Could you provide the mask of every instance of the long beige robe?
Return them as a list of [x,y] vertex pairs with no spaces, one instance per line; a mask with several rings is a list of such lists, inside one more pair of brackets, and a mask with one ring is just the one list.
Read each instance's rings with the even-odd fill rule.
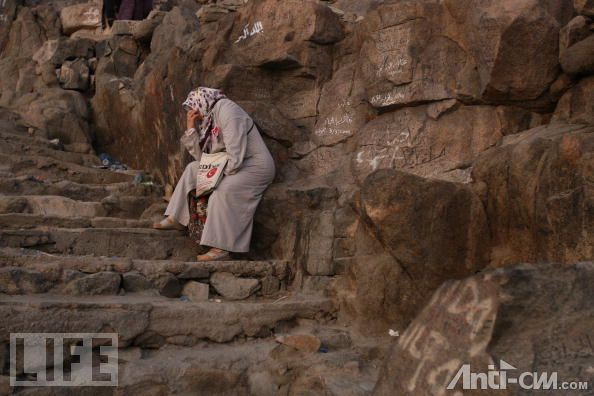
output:
[[[251,239],[254,215],[264,191],[274,178],[275,168],[273,159],[256,126],[250,130],[254,122],[242,108],[229,99],[221,99],[213,108],[214,130],[220,130],[212,140],[212,144],[204,151],[212,153],[226,150],[230,158],[225,169],[225,175],[219,185],[209,198],[207,219],[200,244],[234,252],[248,252]],[[184,135],[181,140],[195,160],[186,167],[173,193],[165,214],[171,215],[184,226],[189,223],[188,193],[196,187],[197,170],[202,152],[198,143],[199,137],[197,132],[190,135]]]

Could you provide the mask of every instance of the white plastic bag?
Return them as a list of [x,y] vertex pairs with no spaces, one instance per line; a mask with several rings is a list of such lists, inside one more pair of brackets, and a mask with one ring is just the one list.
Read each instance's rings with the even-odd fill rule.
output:
[[221,152],[210,154],[206,153],[202,153],[197,176],[196,187],[196,196],[200,196],[208,193],[215,189],[220,182],[223,176],[223,172],[228,160],[227,152]]

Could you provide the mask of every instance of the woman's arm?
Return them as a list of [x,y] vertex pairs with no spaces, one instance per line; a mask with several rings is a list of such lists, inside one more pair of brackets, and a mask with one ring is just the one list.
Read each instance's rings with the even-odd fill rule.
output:
[[201,114],[197,111],[193,110],[189,110],[186,115],[187,119],[187,128],[184,134],[181,138],[182,143],[193,157],[198,161],[200,160],[202,152],[199,142],[200,141],[199,134],[196,130],[194,126],[196,121],[201,119]]
[[186,148],[195,160],[199,161],[201,157],[202,152],[200,148],[199,141],[199,135],[194,128],[191,128],[185,132],[180,139],[185,148]]

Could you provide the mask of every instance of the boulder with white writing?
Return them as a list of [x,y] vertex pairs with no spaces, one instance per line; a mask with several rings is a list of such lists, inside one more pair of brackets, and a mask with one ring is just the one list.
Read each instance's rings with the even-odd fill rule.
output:
[[436,2],[398,2],[382,5],[368,15],[362,26],[366,38],[361,53],[361,68],[366,83],[368,99],[373,106],[379,109],[386,109],[445,99],[483,99],[497,103],[516,103],[525,107],[550,109],[552,104],[546,95],[548,88],[554,81],[558,73],[558,36],[560,28],[566,24],[572,16],[573,8],[571,0],[523,1],[505,1],[503,6],[500,1],[485,0],[465,0]]
[[63,8],[60,13],[60,18],[64,34],[69,35],[81,29],[94,30],[101,27],[102,10],[99,4],[93,3],[84,3],[82,4],[78,4]]
[[358,131],[356,138],[358,149],[352,154],[354,174],[361,180],[374,170],[387,168],[400,169],[422,176],[467,183],[471,181],[470,174],[473,161],[483,152],[498,143],[502,137],[529,128],[532,124],[541,122],[540,115],[516,107],[498,106],[465,106],[455,100],[445,100],[428,105],[409,107],[381,115],[368,123]]
[[[533,379],[540,378],[546,373],[549,379],[556,373],[560,391],[563,382],[589,382],[588,389],[592,386],[592,373],[587,369],[594,364],[594,341],[591,330],[594,325],[594,309],[591,303],[594,278],[594,263],[586,262],[565,267],[556,265],[525,265],[490,271],[459,281],[447,281],[437,290],[428,304],[394,343],[386,359],[373,395],[471,395],[498,394],[498,389],[507,389],[506,395],[522,395],[532,389]],[[483,379],[472,379],[471,373],[483,373]],[[523,386],[516,383],[525,371],[531,373],[523,376]],[[490,382],[487,373],[494,377]]]

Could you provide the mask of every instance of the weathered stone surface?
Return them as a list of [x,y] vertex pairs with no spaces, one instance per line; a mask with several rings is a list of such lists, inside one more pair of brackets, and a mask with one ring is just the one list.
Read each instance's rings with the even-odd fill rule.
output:
[[178,279],[174,275],[167,273],[161,274],[151,280],[151,281],[162,296],[173,298],[179,297],[181,295],[182,289],[181,285]]
[[33,59],[39,64],[51,64],[55,66],[59,66],[65,62],[69,58],[84,58],[89,57],[94,53],[95,45],[91,40],[59,37],[57,39],[45,41],[39,50],[33,55]]
[[[131,36],[115,36],[108,41],[103,55],[98,62],[96,74],[103,78],[113,79],[113,76],[132,78],[138,67],[140,60],[142,51],[138,43]],[[116,81],[119,87],[120,82]],[[96,84],[100,83],[97,80]]]
[[[315,55],[320,55],[326,50],[317,44],[329,44],[340,40],[343,36],[342,29],[338,17],[326,5],[313,1],[285,1],[270,0],[259,2],[250,2],[238,12],[239,16],[230,33],[232,55],[240,64],[281,68],[290,68],[298,66],[314,66],[318,61]],[[309,46],[309,42],[316,43]]]
[[270,276],[268,276],[260,280],[261,286],[261,291],[264,296],[273,295],[279,291],[280,289],[281,284],[280,280],[276,277]]
[[132,33],[134,39],[140,42],[146,42],[150,43],[155,29],[163,20],[166,14],[165,12],[157,11],[153,10],[145,20],[141,20]]
[[594,194],[587,181],[593,177],[592,161],[594,138],[592,127],[557,123],[533,129],[505,138],[502,145],[487,152],[476,161],[473,170],[476,190],[480,195],[489,220],[491,247],[491,265],[502,265],[523,262],[553,262],[570,263],[591,259],[594,234],[592,226],[594,222],[592,208],[594,204]]
[[[552,265],[526,265],[486,272],[461,281],[447,282],[434,294],[430,302],[392,346],[373,395],[404,395],[437,394],[446,389],[462,365],[469,364],[472,373],[486,373],[491,363],[501,370],[504,361],[513,366],[506,378],[517,377],[521,372],[556,373],[566,381],[587,381],[591,376],[583,369],[594,362],[594,352],[591,347],[591,335],[594,313],[591,303],[594,268],[591,262],[564,267]],[[525,394],[525,390],[508,381],[507,393],[511,395]],[[462,377],[453,388],[462,393]]]
[[[536,115],[521,109],[508,107],[478,106],[464,106],[454,102],[443,108],[443,101],[432,105],[407,108],[382,115],[368,123],[359,131],[356,138],[358,149],[353,155],[353,171],[360,181],[371,172],[377,169],[390,168],[401,169],[422,176],[462,182],[470,182],[470,165],[483,151],[497,144],[504,135],[512,134],[529,128]],[[442,104],[442,109],[437,108]]]
[[70,217],[86,217],[105,216],[105,211],[101,204],[94,202],[80,202],[65,197],[57,196],[0,196],[0,213],[19,213],[42,214],[47,216]]
[[356,64],[353,62],[340,67],[329,82],[325,84],[321,92],[318,108],[319,114],[312,139],[317,145],[331,145],[345,140],[354,135],[366,123],[370,113],[367,105],[363,102],[364,92],[360,79],[356,76]]
[[317,337],[312,335],[302,334],[294,334],[289,335],[285,335],[277,336],[275,339],[277,342],[291,347],[303,352],[308,353],[312,353],[316,352],[320,349],[321,345],[321,340]]
[[0,9],[2,23],[0,26],[0,53],[3,51],[8,42],[11,26],[13,21],[16,16],[18,2],[13,0],[7,0],[6,2],[2,3],[2,7]]
[[574,86],[565,93],[559,101],[554,115],[553,120],[582,124],[594,124],[594,77],[589,77],[581,80]]
[[308,254],[306,271],[311,275],[333,275],[333,256],[334,230],[333,221],[334,217],[332,212],[327,211],[319,213],[319,217],[313,220],[310,226],[317,231],[315,235],[311,235],[308,241],[308,245],[307,250]]
[[107,328],[112,329],[119,334],[120,347],[125,347],[133,341],[139,346],[143,346],[143,340],[158,339],[157,347],[166,344],[195,345],[198,341],[206,339],[217,342],[228,342],[239,335],[254,336],[268,336],[270,330],[280,322],[301,318],[312,319],[319,315],[330,313],[334,310],[332,300],[324,298],[291,298],[275,303],[191,303],[167,300],[162,297],[136,296],[104,296],[82,297],[38,295],[34,296],[0,296],[0,312],[5,319],[0,324],[0,343],[8,341],[10,332],[100,332]]
[[577,16],[570,21],[566,26],[561,29],[559,39],[560,56],[562,60],[566,50],[575,44],[583,40],[592,34],[590,27],[590,21],[583,16]]
[[150,304],[134,302],[124,303],[115,296],[93,296],[89,301],[82,297],[51,297],[46,295],[34,296],[0,297],[0,310],[4,319],[0,324],[0,337],[1,341],[7,341],[11,332],[83,332],[96,333],[101,332],[108,328],[118,333],[120,348],[129,345],[133,339],[144,332],[148,326],[149,318]]
[[185,284],[182,290],[182,294],[188,297],[190,301],[195,302],[208,301],[209,293],[209,285],[207,284],[193,281],[189,281],[189,282]]
[[58,137],[63,144],[77,143],[90,143],[91,140],[88,123],[89,113],[88,106],[83,96],[78,92],[70,90],[63,90],[59,88],[53,88],[44,92],[44,95],[27,104],[26,109],[22,110],[23,117],[27,123],[37,128],[47,131],[48,137],[52,139]]
[[84,295],[116,295],[119,291],[121,282],[121,278],[119,274],[111,272],[98,272],[98,273],[87,275],[74,280],[66,285],[65,290],[65,294]]
[[123,289],[127,292],[139,292],[155,288],[150,281],[146,277],[140,273],[136,271],[130,271],[132,272],[127,272],[122,275],[122,285]]
[[[385,267],[382,282],[397,290],[400,300],[383,303],[393,305],[401,314],[400,320],[410,316],[445,279],[460,278],[479,270],[488,263],[488,237],[487,220],[482,202],[468,186],[449,182],[425,179],[406,173],[390,170],[379,170],[367,177],[361,188],[360,209],[362,220],[392,259],[391,270]],[[379,291],[384,287],[377,284]]]
[[69,6],[61,9],[60,18],[63,32],[68,36],[78,30],[85,29],[90,29],[92,30],[101,27],[102,10],[98,4],[94,3],[85,3]]
[[111,28],[111,33],[114,35],[133,35],[136,29],[141,22],[142,21],[130,20],[115,20]]
[[[59,21],[56,13],[51,5],[44,5],[33,8],[27,7],[19,7],[17,18],[10,25],[10,34],[0,60],[0,73],[2,77],[0,81],[0,105],[14,107],[16,100],[22,97],[35,97],[37,92],[46,88],[46,83],[51,84],[46,78],[48,73],[41,70],[37,71],[35,62],[31,58],[42,45],[46,39],[53,40],[59,36]],[[11,7],[10,2],[6,4],[9,16]]]
[[591,0],[573,0],[574,5],[577,12],[580,14],[592,17],[594,16],[594,2]]
[[217,292],[226,299],[233,300],[242,300],[247,298],[258,290],[260,286],[258,279],[239,278],[230,273],[218,272],[212,275],[210,279],[210,283]]
[[0,293],[5,293],[11,295],[16,294],[43,293],[50,289],[51,285],[45,278],[42,273],[36,271],[26,270],[22,268],[14,267],[4,267],[0,269]]
[[[35,248],[53,253],[88,255],[86,254],[109,256],[131,257],[145,259],[176,259],[191,260],[196,258],[196,244],[178,231],[160,232],[155,230],[138,228],[134,229],[91,229],[51,229],[47,231],[39,230],[0,230],[0,245],[4,247],[16,247]],[[151,238],[151,244],[146,244],[147,238]]]
[[362,27],[368,35],[361,52],[361,67],[369,101],[375,108],[387,108],[453,98],[483,98],[498,102],[520,101],[524,107],[534,100],[536,105],[550,107],[550,103],[536,103],[556,77],[558,66],[558,50],[557,39],[560,28],[569,20],[573,9],[571,1],[547,1],[507,2],[507,7],[487,7],[492,1],[478,3],[474,0],[461,1],[449,1],[438,4],[433,2],[400,2],[382,5],[368,15]]
[[560,59],[561,64],[565,73],[575,76],[591,74],[594,73],[594,35],[592,35],[575,44],[564,51]]
[[83,91],[89,88],[89,77],[90,73],[88,65],[84,59],[78,59],[72,62],[68,61],[61,65],[59,81],[64,89],[70,89]]

